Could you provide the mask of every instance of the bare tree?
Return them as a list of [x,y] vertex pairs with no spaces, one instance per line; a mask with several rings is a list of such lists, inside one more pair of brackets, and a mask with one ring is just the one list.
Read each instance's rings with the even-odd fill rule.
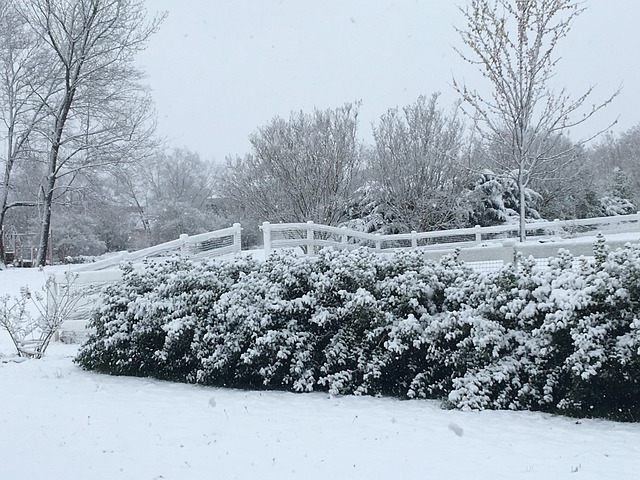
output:
[[136,210],[145,229],[146,239],[154,244],[175,239],[181,234],[196,234],[222,227],[220,217],[213,210],[212,205],[215,175],[213,163],[204,160],[197,154],[184,149],[176,149],[169,152],[160,153],[133,167],[137,172],[137,179],[121,184],[126,190],[126,198],[130,206]]
[[6,214],[10,209],[18,207],[36,207],[35,197],[10,197],[14,171],[18,164],[33,156],[31,145],[36,135],[36,130],[44,118],[44,102],[52,93],[50,86],[46,80],[49,76],[48,63],[42,54],[42,42],[35,36],[17,10],[13,0],[0,1],[0,118],[2,122],[2,139],[5,147],[4,155],[0,160],[3,172],[0,187],[0,269],[3,265],[5,256],[4,231]]
[[381,185],[388,208],[394,210],[399,231],[446,229],[457,226],[458,196],[463,186],[466,172],[459,168],[459,159],[463,145],[464,126],[460,120],[456,105],[449,116],[437,105],[438,93],[429,98],[422,96],[415,102],[401,109],[391,109],[381,117],[380,122],[374,128],[375,149],[372,159],[372,177]]
[[252,218],[273,221],[305,221],[310,220],[331,225],[337,224],[343,215],[347,199],[353,190],[353,184],[361,162],[361,147],[357,139],[358,105],[347,104],[339,108],[322,111],[316,109],[313,114],[293,113],[288,121],[277,117],[250,137],[253,152],[242,158],[228,159],[226,170],[222,178],[222,194],[243,206]]
[[[55,334],[59,331],[64,322],[71,318],[77,306],[85,298],[85,293],[76,286],[77,275],[68,272],[64,274],[64,281],[57,285],[52,276],[47,278],[41,292],[37,291],[32,292],[28,287],[22,287],[19,295],[12,298],[8,295],[0,297],[0,328],[6,330],[15,346],[18,357],[42,358]],[[37,317],[33,318],[30,310],[26,305],[30,303],[37,313]]]
[[493,89],[491,96],[486,96],[454,80],[454,87],[471,108],[470,115],[475,118],[484,138],[499,146],[499,154],[495,160],[504,173],[511,172],[518,186],[520,198],[520,240],[525,240],[525,190],[534,177],[553,177],[556,170],[562,168],[576,156],[559,146],[569,144],[571,149],[583,144],[594,137],[570,144],[562,141],[569,129],[583,123],[608,104],[616,96],[617,92],[603,102],[589,107],[586,103],[593,93],[593,86],[577,97],[572,97],[564,88],[557,92],[553,91],[551,84],[559,59],[554,56],[557,45],[569,32],[572,23],[585,9],[580,2],[569,0],[471,0],[467,7],[460,9],[467,23],[466,27],[458,30],[464,44],[471,52],[457,51],[463,59],[478,67]]
[[616,194],[626,197],[636,205],[640,206],[640,152],[640,124],[616,135],[606,135],[597,144],[593,146],[590,152],[594,170],[603,193],[615,193],[607,190],[617,189],[621,191]]
[[154,126],[150,97],[140,82],[144,74],[133,65],[134,55],[144,48],[149,37],[158,27],[163,17],[147,20],[143,0],[31,0],[23,3],[21,13],[43,43],[43,51],[50,59],[53,70],[50,79],[54,87],[54,94],[42,99],[47,115],[47,127],[42,131],[45,145],[47,173],[42,185],[42,217],[37,264],[44,265],[49,244],[52,206],[60,188],[68,188],[82,169],[93,169],[139,157],[141,149],[147,148]]

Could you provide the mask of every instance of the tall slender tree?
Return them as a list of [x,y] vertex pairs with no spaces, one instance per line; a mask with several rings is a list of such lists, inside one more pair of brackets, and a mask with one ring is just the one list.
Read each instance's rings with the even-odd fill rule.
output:
[[36,264],[44,265],[49,244],[52,206],[60,188],[68,188],[77,174],[84,169],[93,168],[130,160],[140,155],[140,150],[148,147],[154,127],[153,114],[148,93],[141,83],[143,74],[134,64],[135,54],[144,48],[149,38],[159,26],[162,16],[147,20],[143,0],[31,0],[23,2],[21,13],[43,44],[43,50],[51,61],[52,69],[53,95],[43,100],[47,115],[47,124],[43,131],[46,155],[47,173],[41,188],[42,218]]
[[0,158],[2,169],[2,179],[0,185],[0,269],[3,265],[5,256],[4,233],[5,218],[9,210],[17,207],[36,206],[35,198],[10,196],[15,170],[19,164],[34,156],[32,145],[45,116],[44,102],[52,95],[51,85],[48,81],[49,75],[49,64],[42,54],[42,43],[19,14],[16,8],[16,2],[12,0],[0,1],[0,117],[4,150]]
[[[466,21],[466,27],[457,29],[466,48],[457,50],[463,59],[478,67],[493,89],[491,95],[484,95],[455,80],[453,84],[471,110],[466,111],[475,119],[484,139],[498,147],[499,153],[495,160],[503,172],[512,176],[518,187],[520,200],[520,241],[525,240],[526,188],[534,177],[552,177],[555,171],[574,158],[570,150],[581,145],[594,136],[572,144],[563,141],[569,129],[585,122],[610,102],[618,93],[592,106],[585,105],[593,93],[593,86],[574,98],[564,87],[556,92],[552,87],[552,80],[559,62],[556,51],[559,42],[568,35],[573,22],[585,9],[580,1],[568,0],[471,0],[469,4],[460,10]],[[569,150],[561,148],[562,145],[571,145]]]

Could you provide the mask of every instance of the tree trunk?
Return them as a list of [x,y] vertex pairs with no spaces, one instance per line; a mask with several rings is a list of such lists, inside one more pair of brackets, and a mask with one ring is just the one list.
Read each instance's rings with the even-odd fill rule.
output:
[[0,270],[4,269],[6,265],[5,263],[5,259],[6,251],[5,253],[4,234],[4,221],[7,209],[6,207],[8,195],[8,189],[4,187],[2,195],[2,199],[0,199]]
[[2,193],[0,197],[0,269],[5,268],[5,256],[4,233],[4,220],[6,215],[9,189],[12,167],[13,169],[13,136],[14,132],[12,119],[11,117],[9,124],[8,132],[6,140],[7,144],[7,155],[3,180],[3,184],[0,188]]
[[[55,122],[53,130],[52,141],[48,157],[48,175],[44,189],[43,212],[37,256],[36,262],[36,266],[45,266],[49,247],[51,220],[53,196],[58,174],[58,163],[64,128],[76,93],[75,88],[67,84],[67,90],[64,97],[61,102],[58,112],[55,118]],[[75,78],[79,76],[80,67],[76,67]]]
[[526,211],[525,188],[523,176],[523,173],[520,169],[518,176],[519,203],[519,236],[520,242],[524,242],[526,239]]
[[52,207],[54,191],[57,178],[57,168],[60,145],[60,140],[71,102],[68,102],[69,107],[63,108],[63,114],[56,123],[56,127],[54,130],[56,137],[53,141],[49,154],[48,165],[49,170],[45,185],[43,185],[44,196],[43,201],[43,208],[41,225],[36,262],[36,266],[45,266],[49,247]]
[[55,175],[50,173],[48,178],[43,201],[43,214],[39,236],[39,240],[36,261],[36,266],[46,266],[47,254],[50,247],[49,243],[50,239],[51,218],[53,197],[56,178]]
[[5,254],[4,233],[4,222],[5,210],[0,208],[0,270],[2,270],[6,267],[5,258],[6,252]]

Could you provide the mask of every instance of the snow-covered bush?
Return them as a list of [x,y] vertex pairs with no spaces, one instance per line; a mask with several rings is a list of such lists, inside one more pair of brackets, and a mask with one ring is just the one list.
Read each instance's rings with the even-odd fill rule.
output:
[[637,401],[640,391],[639,346],[640,246],[628,246],[615,252],[609,252],[601,239],[596,245],[596,259],[574,259],[569,252],[562,252],[550,262],[550,268],[537,267],[532,260],[521,260],[518,271],[511,267],[487,276],[482,283],[468,281],[450,293],[469,329],[469,336],[457,345],[458,350],[468,350],[466,372],[455,379],[448,400],[458,408],[491,408],[532,409],[577,415],[630,419],[639,419],[640,407]]
[[561,410],[580,415],[601,416],[639,420],[640,416],[640,328],[640,245],[630,245],[610,253],[602,240],[596,246],[596,257],[585,279],[584,294],[586,307],[576,319],[570,333],[574,344],[574,351],[567,357],[566,365],[571,375],[570,389],[560,403]]
[[110,374],[119,375],[147,376],[155,373],[156,367],[154,352],[163,345],[162,326],[154,312],[162,308],[162,304],[151,305],[145,301],[156,285],[168,278],[170,270],[178,268],[174,262],[164,264],[151,264],[143,271],[137,271],[130,265],[124,267],[122,281],[103,288],[101,304],[90,319],[89,326],[95,329],[95,333],[91,334],[88,340],[89,347],[80,351],[75,361],[87,368]]
[[89,325],[95,329],[87,343],[91,347],[81,350],[76,361],[85,367],[108,373],[119,375],[154,376],[165,379],[192,380],[186,376],[194,369],[191,344],[196,324],[205,317],[220,295],[228,290],[241,274],[254,268],[253,260],[242,257],[233,262],[225,263],[194,263],[184,259],[176,259],[163,263],[148,263],[143,270],[136,270],[130,265],[124,267],[123,278],[120,283],[108,285],[103,292],[101,305],[93,314]]
[[312,257],[298,257],[287,252],[276,252],[263,263],[244,258],[198,264],[183,260],[147,266],[144,272],[126,268],[122,284],[107,287],[102,305],[91,321],[96,330],[76,359],[83,367],[116,374],[141,375],[219,386],[282,389],[300,392],[325,389],[333,394],[378,394],[412,398],[442,398],[455,408],[530,409],[584,416],[636,419],[640,416],[640,246],[631,246],[609,253],[602,239],[595,245],[595,259],[576,258],[564,250],[545,267],[525,257],[495,273],[478,273],[458,262],[455,255],[435,263],[427,260],[417,251],[381,255],[362,249],[352,251],[327,249]]
[[[383,257],[361,249],[350,252],[326,249],[316,257],[299,258],[286,253],[276,253],[255,271],[244,277],[221,296],[214,309],[215,314],[202,322],[193,347],[197,352],[201,365],[196,374],[197,381],[208,384],[260,388],[283,388],[299,391],[326,389],[335,394],[356,393],[399,393],[393,382],[395,366],[393,349],[386,339],[397,317],[438,311],[437,301],[442,302],[446,280],[453,280],[448,268],[440,267],[439,272],[416,251]],[[420,283],[411,286],[409,280],[420,279]]]
[[628,215],[636,213],[637,209],[635,205],[632,202],[625,198],[621,198],[615,195],[606,195],[600,198],[601,214],[608,216]]
[[101,307],[94,314],[91,323],[96,330],[76,359],[84,367],[117,374],[144,375],[239,387],[289,388],[295,391],[326,389],[336,393],[361,392],[407,393],[382,385],[391,383],[386,371],[384,381],[373,381],[379,376],[373,357],[386,370],[396,366],[394,344],[386,342],[387,335],[401,319],[428,316],[439,311],[444,302],[444,289],[459,276],[471,272],[458,265],[458,274],[448,266],[427,261],[416,251],[381,257],[362,248],[351,252],[326,249],[317,256],[300,258],[287,253],[277,253],[261,264],[246,259],[200,264],[178,260],[159,265],[150,264],[141,272],[126,267],[122,283],[107,287]]

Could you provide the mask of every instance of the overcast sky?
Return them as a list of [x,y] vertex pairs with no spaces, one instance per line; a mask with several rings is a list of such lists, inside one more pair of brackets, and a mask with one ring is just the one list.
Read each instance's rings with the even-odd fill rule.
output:
[[[371,126],[387,109],[412,103],[419,95],[441,92],[441,106],[449,108],[457,98],[450,84],[454,76],[472,85],[481,81],[479,74],[460,59],[452,48],[461,44],[453,26],[462,26],[463,21],[455,5],[464,4],[463,0],[145,0],[150,14],[167,10],[168,17],[138,61],[146,72],[158,112],[159,132],[175,147],[186,147],[208,159],[222,160],[228,155],[243,154],[249,151],[248,135],[275,116],[288,117],[292,110],[312,111],[314,107],[332,108],[361,99],[360,132],[365,141],[371,138]],[[597,87],[592,102],[604,99],[622,85],[622,93],[596,120],[571,134],[574,139],[585,136],[620,117],[614,131],[622,131],[640,123],[640,40],[637,33],[640,22],[640,0],[587,0],[588,9],[574,23],[572,30],[558,51],[563,58],[557,68],[557,87],[566,86],[577,95],[594,83]]]

